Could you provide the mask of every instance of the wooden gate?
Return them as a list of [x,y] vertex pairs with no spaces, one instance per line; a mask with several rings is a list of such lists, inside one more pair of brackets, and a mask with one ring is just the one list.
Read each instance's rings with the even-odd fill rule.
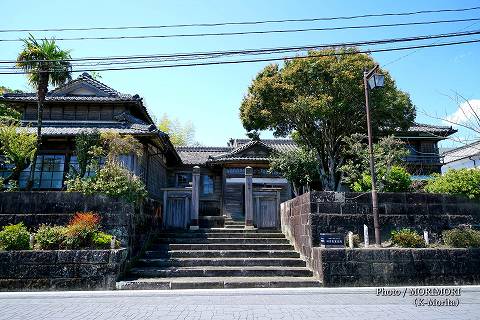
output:
[[188,189],[167,188],[163,189],[164,193],[164,212],[163,227],[167,229],[173,228],[174,229],[180,228],[182,229],[186,229],[191,220],[191,198],[192,192]]
[[253,224],[258,228],[265,228],[278,229],[280,226],[280,192],[281,188],[264,188],[260,189],[254,190],[253,195]]

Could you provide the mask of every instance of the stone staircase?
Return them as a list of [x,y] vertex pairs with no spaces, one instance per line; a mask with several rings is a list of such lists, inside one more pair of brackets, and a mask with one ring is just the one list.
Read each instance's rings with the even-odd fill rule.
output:
[[321,286],[320,282],[314,278],[311,271],[307,269],[305,263],[280,231],[274,230],[245,230],[241,223],[227,218],[225,222],[225,228],[201,229],[197,231],[185,231],[162,233],[151,243],[150,247],[129,271],[124,280],[117,283],[117,289],[180,289],[203,288],[229,288],[306,287]]

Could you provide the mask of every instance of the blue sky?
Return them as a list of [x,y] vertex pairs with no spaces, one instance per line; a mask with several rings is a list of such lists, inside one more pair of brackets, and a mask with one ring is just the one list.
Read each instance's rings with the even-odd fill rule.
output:
[[[146,25],[306,18],[439,9],[480,6],[480,1],[346,1],[265,1],[253,0],[231,1],[219,0],[149,1],[145,0],[129,1],[50,1],[24,0],[21,11],[17,6],[14,13],[1,16],[0,29]],[[102,81],[121,92],[138,94],[144,97],[153,114],[158,117],[165,113],[182,121],[192,121],[196,128],[196,140],[205,145],[225,145],[229,137],[244,137],[244,132],[238,116],[239,106],[251,80],[267,63],[239,64],[188,68],[117,71],[102,72]],[[62,48],[71,49],[73,57],[166,53],[321,44],[451,32],[480,29],[480,23],[465,22],[453,24],[377,29],[295,33],[289,34],[251,35],[224,37],[182,38],[130,40],[72,41],[58,42]],[[441,122],[424,115],[422,111],[442,116],[455,113],[457,104],[446,96],[455,91],[474,101],[480,99],[479,84],[480,65],[479,61],[480,43],[458,46],[428,49],[422,49],[386,66],[401,89],[408,92],[418,109],[418,121],[430,123]],[[428,14],[409,17],[397,17],[342,21],[306,23],[292,23],[284,25],[250,26],[233,26],[214,28],[188,28],[169,30],[80,32],[58,33],[34,33],[36,37],[89,36],[139,34],[194,33],[201,32],[256,30],[317,27],[470,18],[480,17],[480,10],[461,13]],[[21,49],[21,42],[0,42],[0,60],[13,60]],[[30,91],[23,75],[0,75],[0,85]],[[374,58],[382,65],[406,55],[409,51],[373,54]],[[1,39],[23,37],[27,34],[5,34],[0,34]],[[266,132],[262,137],[271,136]]]

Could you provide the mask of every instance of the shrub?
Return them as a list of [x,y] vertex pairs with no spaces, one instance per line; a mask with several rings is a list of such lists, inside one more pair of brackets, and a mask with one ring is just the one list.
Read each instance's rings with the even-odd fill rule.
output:
[[442,193],[462,195],[466,196],[471,199],[480,199],[480,170],[476,169],[460,169],[458,170],[452,169],[441,175],[435,175],[433,179],[429,180],[424,190],[431,193]]
[[[103,232],[99,232],[95,233],[92,239],[92,244],[94,248],[99,249],[110,249],[111,247],[111,243],[113,236],[105,233]],[[121,243],[117,240],[115,240],[115,248],[119,248]]]
[[[389,173],[382,173],[382,171],[379,172],[379,176],[377,178],[378,191],[383,192],[405,192],[410,190],[411,183],[411,175],[407,172],[405,168],[398,166],[392,166],[388,172]],[[354,182],[352,189],[356,192],[366,192],[371,190],[371,174],[364,173],[359,181]]]
[[93,237],[99,228],[99,223],[100,219],[98,215],[91,212],[77,212],[74,216],[70,221],[66,228],[65,233],[64,246],[68,249],[72,249],[85,248],[91,246]]
[[456,248],[480,247],[480,231],[475,230],[466,228],[465,229],[455,228],[457,229],[447,230],[442,232],[442,236],[444,243],[448,246]]
[[5,250],[26,250],[30,249],[30,233],[22,222],[17,224],[4,226],[0,232],[0,247]]
[[392,244],[400,247],[409,248],[413,248],[424,247],[425,243],[423,237],[416,232],[412,230],[408,229],[400,229],[402,230],[395,231],[395,230],[391,232],[391,238]]
[[97,176],[83,179],[78,178],[72,179],[67,181],[67,191],[77,191],[86,194],[92,194],[99,193],[114,197],[118,197],[130,202],[134,202],[139,201],[145,197],[147,193],[144,183],[135,175],[118,163],[107,163],[104,167],[100,169]]
[[56,250],[61,248],[66,237],[66,228],[62,226],[41,225],[38,229],[35,235],[35,248],[42,250]]

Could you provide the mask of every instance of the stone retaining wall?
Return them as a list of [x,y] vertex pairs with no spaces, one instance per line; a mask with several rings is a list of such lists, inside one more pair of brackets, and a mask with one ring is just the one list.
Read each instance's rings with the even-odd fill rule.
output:
[[[363,225],[366,224],[370,229],[370,239],[374,240],[373,219],[371,209],[371,193],[335,192],[310,192],[283,203],[281,207],[282,225],[283,230],[295,237],[294,230],[297,234],[307,226],[308,230],[302,231],[301,237],[315,246],[319,244],[319,233],[346,233],[350,231],[359,234],[363,237]],[[392,230],[408,227],[419,231],[427,230],[431,233],[438,233],[444,230],[463,224],[480,224],[480,202],[468,199],[464,197],[439,194],[415,193],[379,193],[379,213],[383,239],[388,239]],[[300,239],[294,239],[302,246],[309,246]],[[307,240],[304,236],[312,238]]]
[[127,257],[127,249],[119,249],[117,250],[63,250],[41,251],[0,251],[0,291],[24,291],[47,290],[114,290],[117,278]]
[[139,252],[150,232],[155,230],[161,223],[161,203],[147,198],[141,205],[135,206],[120,199],[101,195],[86,195],[76,192],[48,191],[36,191],[28,192],[23,191],[19,192],[0,192],[0,226],[12,223],[24,222],[29,228],[34,229],[41,224],[66,225],[74,213],[80,211],[92,211],[100,215],[102,227],[104,231],[114,235],[121,241],[123,247],[127,248],[130,256],[135,256]]
[[312,250],[312,262],[315,275],[323,281],[323,285],[328,287],[347,286],[383,286],[406,285],[467,285],[480,283],[480,249],[433,249],[427,248],[417,249],[397,248],[375,249],[326,249],[317,247]]
[[[479,283],[480,270],[478,266],[480,251],[473,249],[357,249],[352,250],[340,249],[319,249],[320,233],[340,233],[345,234],[349,231],[360,234],[363,239],[363,224],[369,226],[371,244],[374,237],[371,209],[370,194],[342,192],[310,192],[281,204],[281,221],[282,231],[306,261],[309,268],[328,286],[343,285],[434,284]],[[380,221],[383,239],[389,239],[391,230],[407,227],[420,230],[427,230],[434,234],[461,224],[480,224],[480,202],[460,197],[437,194],[397,193],[379,193]],[[478,269],[475,274],[470,273],[474,267]]]

